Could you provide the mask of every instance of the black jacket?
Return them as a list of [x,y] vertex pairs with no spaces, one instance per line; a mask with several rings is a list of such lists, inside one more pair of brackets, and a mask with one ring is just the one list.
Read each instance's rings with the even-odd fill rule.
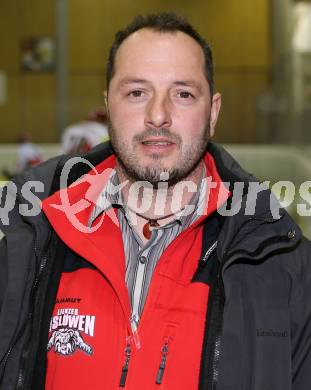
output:
[[[311,245],[302,235],[299,228],[285,211],[281,210],[279,219],[270,209],[275,202],[269,190],[261,191],[256,199],[247,198],[249,183],[257,180],[246,172],[220,147],[210,143],[209,147],[222,180],[229,183],[244,182],[245,186],[241,209],[233,216],[225,218],[218,238],[216,271],[209,301],[201,363],[199,390],[310,390],[311,384]],[[25,202],[21,190],[23,183],[30,180],[41,180],[44,184],[44,190],[39,195],[42,200],[59,188],[59,176],[63,165],[68,158],[63,156],[51,160],[14,179],[17,189],[17,201],[14,208],[9,214],[10,226],[0,225],[5,235],[0,244],[0,390],[44,390],[48,328],[63,265],[64,244],[56,237],[43,213],[35,217],[22,217],[19,212],[20,205]],[[111,153],[109,145],[105,144],[94,149],[84,157],[95,166]],[[72,171],[69,179],[71,183],[88,171],[89,165],[81,164]],[[2,205],[15,198],[14,188],[2,193]],[[203,255],[208,243],[208,229],[204,229],[203,244]],[[255,215],[246,215],[245,208],[249,210],[254,205]],[[232,197],[231,209],[235,207],[237,201]],[[204,277],[202,270],[198,269],[198,278]]]

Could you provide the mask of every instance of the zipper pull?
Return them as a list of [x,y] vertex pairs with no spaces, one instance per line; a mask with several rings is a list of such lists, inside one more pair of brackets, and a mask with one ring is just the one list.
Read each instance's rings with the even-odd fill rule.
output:
[[141,344],[140,339],[138,332],[138,317],[137,315],[133,315],[130,319],[131,327],[133,336],[133,340],[135,345],[137,349],[139,349],[141,348]]
[[162,355],[162,356],[156,379],[156,384],[160,385],[162,382],[163,377],[164,373],[166,367],[167,357],[169,350],[168,348],[170,340],[169,338],[166,338],[163,346],[161,351]]
[[122,369],[122,370],[119,387],[125,387],[126,380],[128,372],[129,364],[131,356],[131,337],[127,337],[127,344],[125,350],[125,363]]

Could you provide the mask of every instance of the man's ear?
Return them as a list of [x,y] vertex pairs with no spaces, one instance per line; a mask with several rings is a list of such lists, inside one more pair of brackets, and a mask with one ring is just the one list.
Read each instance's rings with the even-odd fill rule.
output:
[[221,94],[219,93],[215,93],[212,98],[211,112],[210,115],[210,137],[213,137],[215,132],[216,122],[217,124],[218,116],[220,111],[221,105]]

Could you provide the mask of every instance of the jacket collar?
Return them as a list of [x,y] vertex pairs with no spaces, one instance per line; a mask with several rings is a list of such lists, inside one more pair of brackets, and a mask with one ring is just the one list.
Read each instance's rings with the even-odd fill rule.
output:
[[[254,176],[244,171],[241,167],[225,149],[218,145],[210,143],[208,147],[209,151],[213,156],[218,171],[224,183],[233,191],[234,185],[239,182],[244,184],[244,188],[242,198],[235,199],[233,194],[232,199],[231,209],[237,208],[239,210],[235,215],[226,217],[221,231],[219,236],[217,249],[218,257],[222,262],[227,262],[228,265],[238,258],[242,257],[251,261],[259,261],[269,254],[284,251],[294,247],[299,243],[302,237],[302,233],[299,227],[284,209],[279,208],[279,202],[268,188],[258,193],[258,196],[252,196],[251,187],[253,185],[260,184],[260,181]],[[249,210],[254,210],[253,215],[250,215]]]

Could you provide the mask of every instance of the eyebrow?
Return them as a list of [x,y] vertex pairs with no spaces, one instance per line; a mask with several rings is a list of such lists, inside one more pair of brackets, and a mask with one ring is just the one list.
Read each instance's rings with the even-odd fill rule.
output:
[[182,81],[177,81],[173,82],[173,84],[179,86],[194,87],[198,89],[199,91],[203,91],[202,90],[201,86],[195,81],[193,80],[180,80]]
[[151,83],[147,81],[149,80],[144,79],[132,78],[126,78],[122,80],[121,79],[120,86],[121,86],[129,84],[149,84]]
[[[202,89],[200,85],[196,82],[193,80],[177,80],[173,82],[173,85],[177,86],[194,87],[201,91]],[[151,84],[151,82],[145,79],[133,78],[124,78],[120,83],[120,85],[121,87],[128,84]]]

